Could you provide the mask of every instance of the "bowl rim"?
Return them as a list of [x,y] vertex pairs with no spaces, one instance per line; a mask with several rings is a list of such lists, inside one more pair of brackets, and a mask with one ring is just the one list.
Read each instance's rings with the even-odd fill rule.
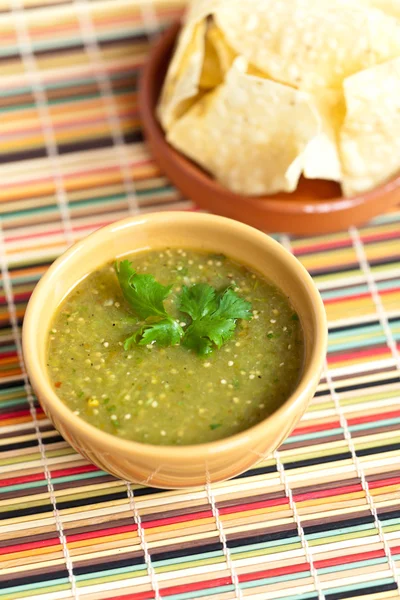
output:
[[[400,172],[393,177],[369,190],[347,197],[342,194],[332,197],[317,199],[296,196],[296,190],[291,193],[279,192],[275,194],[254,196],[236,193],[226,188],[192,160],[171,146],[168,142],[164,131],[157,117],[155,109],[157,105],[166,74],[165,70],[155,106],[153,104],[154,76],[159,68],[160,63],[166,55],[172,52],[182,25],[181,20],[175,20],[162,33],[150,50],[149,56],[141,72],[139,90],[139,107],[145,131],[149,133],[149,139],[154,138],[163,146],[163,151],[168,152],[175,162],[179,162],[191,177],[209,189],[216,190],[228,200],[235,202],[244,199],[248,205],[264,209],[271,213],[284,213],[288,218],[297,216],[301,214],[328,214],[334,212],[342,212],[360,205],[366,205],[383,198],[400,187]],[[387,207],[397,205],[398,199],[387,201]],[[320,180],[328,185],[338,183],[328,180]]]
[[[310,275],[300,262],[278,242],[266,234],[248,225],[225,217],[204,213],[177,211],[164,211],[128,217],[100,228],[74,244],[55,260],[37,284],[28,303],[23,325],[22,336],[23,356],[29,380],[45,410],[48,406],[62,423],[67,423],[84,438],[91,441],[102,441],[104,451],[116,450],[122,453],[144,455],[155,458],[159,458],[160,453],[167,453],[170,459],[178,459],[183,457],[192,458],[201,455],[219,454],[244,443],[252,432],[261,432],[276,415],[282,416],[295,410],[297,405],[303,405],[305,399],[312,396],[321,374],[326,356],[327,342],[327,319],[322,299]],[[257,239],[301,278],[309,300],[314,312],[316,331],[311,350],[309,363],[292,393],[273,413],[255,425],[231,436],[210,442],[180,446],[168,445],[152,445],[122,438],[101,430],[78,416],[59,398],[52,386],[46,368],[40,364],[39,355],[37,351],[37,327],[43,302],[46,298],[48,286],[53,278],[69,268],[75,255],[88,244],[93,244],[92,253],[101,241],[117,234],[122,229],[141,226],[147,223],[162,223],[167,218],[181,225],[189,220],[192,226],[198,224],[214,224],[223,228],[230,227],[235,234]],[[69,288],[64,297],[74,288]],[[82,278],[76,280],[75,286]]]

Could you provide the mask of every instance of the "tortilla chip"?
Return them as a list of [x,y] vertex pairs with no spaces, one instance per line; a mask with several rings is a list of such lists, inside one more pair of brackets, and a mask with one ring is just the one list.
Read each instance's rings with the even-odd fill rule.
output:
[[199,82],[199,87],[203,89],[211,89],[219,85],[223,80],[223,76],[218,55],[214,46],[210,38],[208,26],[205,38],[205,46],[204,57],[201,74]]
[[205,40],[205,51],[202,71],[200,79],[200,87],[204,89],[211,89],[218,86],[223,81],[225,74],[229,69],[235,57],[234,53],[226,44],[221,33],[210,18],[208,19]]
[[184,22],[185,26],[196,23],[214,13],[221,0],[189,0],[186,12],[184,18]]
[[202,98],[168,131],[167,138],[171,144],[210,172],[215,178],[232,191],[249,195],[270,194],[281,191],[291,192],[296,188],[303,166],[303,153],[309,141],[319,133],[318,118],[310,102],[309,95],[284,85],[247,74],[247,62],[239,57],[234,62],[223,84]]
[[215,8],[214,17],[217,24],[234,50],[255,66],[275,80],[303,89],[310,90],[321,88],[339,88],[346,77],[379,63],[400,55],[400,25],[397,20],[378,10],[369,8],[348,0],[295,0],[276,1],[272,0],[221,0]]
[[208,34],[211,42],[214,47],[219,60],[222,73],[226,74],[231,67],[233,62],[237,55],[237,54],[228,44],[222,32],[216,25],[213,20],[208,30]]
[[375,67],[356,74],[344,81],[344,89],[347,112],[340,136],[340,149],[344,174],[342,186],[346,196],[351,196],[370,189],[388,180],[400,172],[400,57]]
[[[206,31],[206,24],[204,20],[194,26],[188,26],[188,29],[184,29],[179,39],[177,50],[170,65],[163,88],[160,102],[158,108],[158,116],[161,123],[165,130],[168,130],[176,120],[180,118],[190,107],[198,94],[199,90],[199,85],[203,64],[205,48],[205,44],[204,40]],[[192,36],[188,42],[189,32]],[[185,45],[185,51],[181,50]]]
[[218,0],[197,0],[191,3],[185,17],[185,22],[179,35],[178,41],[171,60],[163,87],[159,104],[157,110],[157,115],[164,129],[168,130],[176,119],[186,112],[196,99],[199,93],[199,87],[205,53],[205,39],[207,27],[206,19],[213,11]]
[[308,145],[305,151],[305,161],[303,174],[306,178],[313,179],[325,179],[340,182],[342,175],[342,170],[340,160],[338,142],[339,132],[344,120],[345,112],[345,108],[343,92],[335,90],[322,90],[313,97],[314,104],[320,120],[320,133]]
[[375,8],[379,9],[388,15],[392,16],[400,20],[400,0],[358,0],[358,2],[365,6],[367,6],[371,8]]

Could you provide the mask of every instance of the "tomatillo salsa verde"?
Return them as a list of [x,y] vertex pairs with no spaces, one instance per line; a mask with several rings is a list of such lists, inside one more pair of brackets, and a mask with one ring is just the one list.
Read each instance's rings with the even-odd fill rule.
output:
[[256,273],[224,256],[184,249],[138,252],[116,265],[108,264],[89,275],[74,288],[59,308],[49,333],[47,366],[56,394],[79,416],[100,429],[123,438],[156,445],[179,445],[198,444],[224,438],[244,430],[264,419],[286,400],[295,387],[301,371],[303,358],[303,337],[299,320],[287,297],[273,285]]

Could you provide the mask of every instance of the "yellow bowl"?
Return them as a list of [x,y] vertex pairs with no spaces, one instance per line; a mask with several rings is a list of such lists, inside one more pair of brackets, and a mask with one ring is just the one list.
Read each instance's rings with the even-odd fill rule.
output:
[[[92,463],[120,478],[147,485],[163,488],[185,488],[228,479],[244,471],[271,454],[288,435],[304,412],[316,389],[325,357],[327,340],[326,316],[321,298],[310,276],[298,261],[278,243],[263,233],[244,224],[221,217],[200,213],[163,212],[129,218],[103,228],[76,244],[54,262],[37,286],[29,302],[23,328],[23,347],[27,370],[34,390],[46,414],[68,443]],[[121,255],[149,249],[162,249],[166,247],[187,248],[223,253],[235,260],[252,268],[275,283],[290,299],[300,318],[305,337],[305,357],[302,375],[294,392],[272,415],[248,430],[222,440],[198,445],[178,447],[149,445],[125,440],[99,430],[73,413],[58,397],[51,384],[46,366],[47,338],[55,312],[69,291],[89,273]]]

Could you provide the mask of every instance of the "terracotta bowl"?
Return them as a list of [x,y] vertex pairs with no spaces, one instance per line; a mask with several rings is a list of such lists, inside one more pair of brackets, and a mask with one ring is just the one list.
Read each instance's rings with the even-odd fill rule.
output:
[[[278,243],[263,233],[239,222],[211,215],[198,213],[166,212],[130,218],[102,228],[72,247],[53,264],[38,284],[29,302],[23,328],[23,347],[27,370],[34,390],[46,414],[67,442],[90,461],[119,478],[163,488],[177,488],[197,486],[230,478],[246,470],[275,450],[293,428],[305,410],[317,386],[326,351],[327,331],[325,312],[320,296],[310,276],[298,261]],[[289,296],[302,324],[305,341],[305,358],[303,371],[295,391],[280,408],[266,419],[248,430],[223,440],[192,446],[155,446],[125,440],[99,430],[76,415],[60,400],[51,384],[46,366],[47,338],[55,312],[66,295],[86,275],[110,261],[125,254],[147,249],[163,249],[167,247],[202,249],[225,254],[242,263],[251,267],[272,281]]]
[[302,179],[297,190],[291,194],[283,193],[271,196],[259,197],[250,197],[233,193],[220,185],[212,177],[186,157],[172,148],[167,142],[155,115],[155,110],[161,89],[180,25],[176,22],[160,38],[154,47],[143,70],[139,94],[140,111],[144,130],[152,152],[160,167],[168,177],[185,196],[191,199],[200,207],[215,213],[236,219],[267,231],[280,231],[297,234],[316,235],[345,229],[352,225],[358,225],[383,212],[400,202],[400,176],[368,193],[350,198],[343,198],[339,185],[333,182]]

